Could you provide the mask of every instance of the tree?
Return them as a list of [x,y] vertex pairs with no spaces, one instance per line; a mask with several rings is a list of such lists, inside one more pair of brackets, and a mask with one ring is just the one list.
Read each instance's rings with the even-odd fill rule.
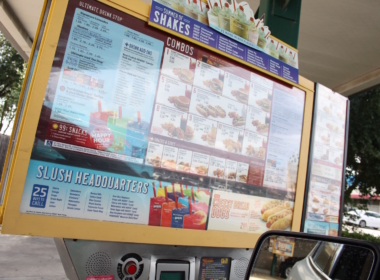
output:
[[350,201],[350,194],[354,189],[358,189],[362,195],[380,195],[380,131],[379,127],[380,121],[380,87],[368,91],[351,99],[350,106],[349,136],[348,145],[347,160],[346,181],[348,182],[345,194],[345,201]]
[[[0,33],[0,132],[5,131],[13,120],[15,116],[17,104],[21,89],[23,78],[24,78],[25,64],[23,59],[11,45],[2,33]],[[3,131],[5,123],[9,123],[8,124]]]

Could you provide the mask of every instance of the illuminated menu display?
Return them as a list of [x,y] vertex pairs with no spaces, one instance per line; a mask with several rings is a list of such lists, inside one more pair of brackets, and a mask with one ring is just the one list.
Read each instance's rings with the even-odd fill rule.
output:
[[[236,194],[235,201],[247,201],[244,210],[248,220],[231,215],[234,225],[231,230],[254,232],[262,232],[271,227],[266,224],[270,215],[259,216],[275,206],[287,211],[275,217],[274,222],[286,216],[288,220],[275,228],[289,229],[296,186],[305,98],[305,92],[271,80],[226,58],[200,48],[150,27],[144,22],[94,1],[69,1],[68,7],[46,93],[36,137],[36,149],[52,147],[60,157],[54,162],[33,158],[30,163],[20,211],[26,213],[111,221],[204,230],[209,220],[209,229],[230,230],[220,226],[219,221],[210,219],[210,203],[217,201],[211,188],[197,185],[196,181],[217,180],[226,186],[237,185],[240,189],[261,188],[274,189],[287,194],[288,201]],[[104,161],[106,166],[110,159],[115,167],[112,171],[93,168],[91,161]],[[79,155],[77,162],[89,162],[83,165],[69,166],[64,160]],[[181,183],[178,178],[190,178],[195,178],[189,183]],[[226,197],[226,193],[221,190],[214,193],[220,197]],[[262,213],[256,213],[255,206],[260,207]],[[156,177],[156,173],[172,175]],[[71,154],[67,158],[59,153]]]
[[344,174],[344,153],[346,129],[346,124],[347,98],[338,94],[323,86],[318,84],[316,96],[317,109],[314,120],[314,125],[312,149],[312,158],[310,172],[309,192],[307,204],[307,215],[304,230],[305,232],[312,233],[336,236],[338,234],[340,209],[342,190],[342,182]]

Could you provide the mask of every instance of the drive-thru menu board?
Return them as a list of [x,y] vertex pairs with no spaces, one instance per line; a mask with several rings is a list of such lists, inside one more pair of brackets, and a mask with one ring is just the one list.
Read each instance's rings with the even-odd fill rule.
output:
[[342,184],[344,177],[344,161],[346,130],[346,122],[347,98],[338,94],[323,86],[318,83],[316,94],[316,108],[314,120],[313,140],[312,147],[311,160],[309,189],[307,209],[307,215],[305,221],[304,231],[308,233],[331,235],[338,235],[340,209],[342,190]]
[[[36,137],[35,151],[42,147],[50,147],[61,153],[82,154],[83,163],[103,159],[128,166],[128,172],[115,167],[113,172],[91,169],[91,163],[75,167],[64,165],[64,155],[56,163],[31,158],[20,211],[26,213],[144,224],[181,228],[206,229],[209,220],[209,229],[260,232],[268,230],[258,214],[251,207],[261,207],[268,202],[267,210],[286,205],[281,216],[291,221],[292,207],[296,185],[305,95],[303,91],[277,83],[219,56],[147,26],[144,22],[94,1],[69,1],[68,7],[46,93]],[[247,201],[244,209],[249,217],[243,228],[220,226],[209,211],[211,197],[214,204],[217,197],[231,194],[200,186],[195,183],[182,183],[179,178],[195,177],[199,180],[222,180],[226,187],[238,184],[275,189],[289,194],[289,201],[235,194],[237,201]],[[154,179],[156,172],[178,174],[177,179]],[[242,226],[241,218],[232,213],[229,220]]]

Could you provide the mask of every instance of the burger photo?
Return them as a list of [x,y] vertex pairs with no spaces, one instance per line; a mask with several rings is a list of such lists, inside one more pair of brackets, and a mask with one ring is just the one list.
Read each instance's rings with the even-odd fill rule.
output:
[[189,111],[190,99],[188,97],[184,96],[178,96],[174,101],[174,106],[178,109],[182,111],[187,112]]
[[211,79],[213,80],[207,80],[203,82],[204,85],[210,88],[210,90],[219,95],[223,94],[222,93],[223,83],[224,82],[216,78]]
[[258,100],[256,102],[257,106],[258,104],[262,109],[262,110],[266,112],[270,112],[271,106],[271,101],[269,99],[265,98],[264,99]]
[[191,84],[193,83],[194,76],[194,72],[188,69],[186,69],[174,68],[173,70],[174,74],[178,76],[183,82]]
[[181,70],[178,75],[179,78],[183,81],[187,83],[192,84],[193,82],[194,76],[194,72],[190,70],[185,69],[181,69]]
[[248,101],[249,92],[249,88],[248,88],[244,87],[246,88],[241,88],[237,90],[234,90],[231,92],[234,97],[240,102],[246,104]]

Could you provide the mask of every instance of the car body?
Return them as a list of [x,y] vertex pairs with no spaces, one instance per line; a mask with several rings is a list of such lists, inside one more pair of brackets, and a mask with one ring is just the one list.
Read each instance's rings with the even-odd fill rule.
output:
[[376,229],[380,228],[380,214],[377,213],[372,211],[356,210],[358,211],[350,211],[343,217],[343,221],[347,223],[354,224],[364,228],[365,227],[371,227]]
[[289,274],[287,280],[308,280],[347,279],[365,279],[362,274],[363,269],[370,267],[373,260],[368,250],[353,246],[329,242],[320,241],[315,247],[308,256],[294,265]]

